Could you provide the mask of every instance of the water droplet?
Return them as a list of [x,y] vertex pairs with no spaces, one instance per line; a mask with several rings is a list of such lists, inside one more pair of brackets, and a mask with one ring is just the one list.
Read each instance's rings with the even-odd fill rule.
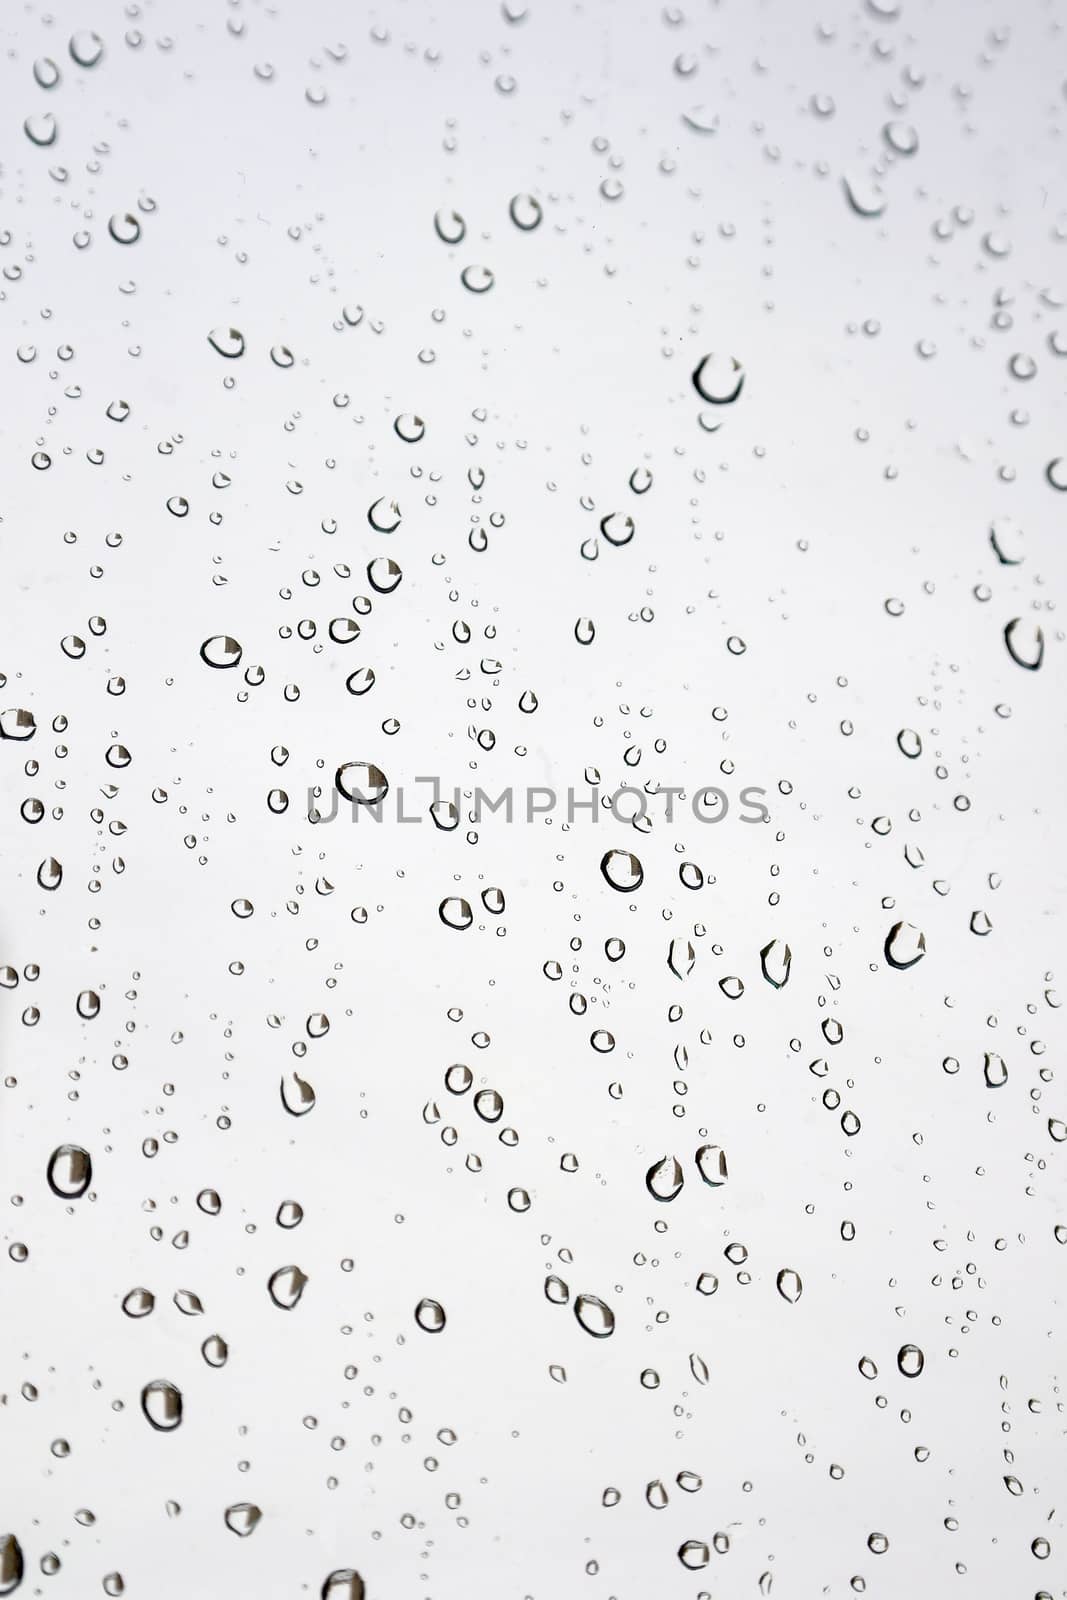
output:
[[1015,618],[1008,622],[1004,631],[1005,644],[1012,659],[1017,665],[1031,671],[1037,671],[1042,665],[1044,653],[1044,635],[1041,626],[1029,619]]
[[574,1313],[581,1327],[594,1338],[601,1339],[609,1337],[615,1330],[615,1316],[610,1307],[601,1299],[593,1295],[578,1294],[574,1304]]
[[367,520],[376,531],[389,534],[394,533],[402,521],[400,509],[396,501],[380,497],[368,507]]
[[128,1292],[122,1302],[122,1310],[129,1317],[133,1319],[139,1319],[148,1315],[153,1311],[155,1304],[155,1296],[149,1289],[141,1287],[136,1287]]
[[268,1292],[273,1303],[280,1309],[289,1311],[295,1308],[299,1302],[309,1279],[297,1265],[287,1265],[276,1270],[268,1281]]
[[131,212],[113,214],[108,220],[108,231],[111,237],[118,243],[124,245],[130,245],[138,241],[141,234],[141,226],[137,217]]
[[51,89],[57,86],[60,80],[60,71],[56,62],[48,57],[40,57],[33,63],[33,75],[36,82],[41,88]]
[[904,970],[915,965],[926,954],[925,935],[911,923],[899,922],[892,926],[885,940],[884,951],[885,956],[890,965],[899,970]]
[[21,1584],[24,1573],[24,1557],[19,1541],[13,1533],[0,1536],[0,1594],[5,1596],[13,1593]]
[[728,1172],[725,1151],[717,1145],[705,1144],[696,1151],[695,1160],[699,1172],[704,1183],[712,1187],[720,1187],[728,1181]]
[[875,218],[881,216],[885,210],[887,201],[883,189],[875,180],[862,173],[852,173],[843,177],[842,186],[849,205],[856,215],[866,218]]
[[29,740],[36,732],[36,723],[32,711],[20,708],[10,708],[0,713],[0,738],[14,740]]
[[694,968],[696,958],[694,946],[688,939],[676,938],[669,942],[667,964],[670,971],[681,981],[685,981],[691,974]]
[[712,405],[723,405],[733,403],[740,396],[745,380],[745,372],[741,363],[734,357],[711,353],[702,359],[692,374],[692,382],[700,397]]
[[984,1056],[983,1073],[986,1086],[993,1089],[1005,1086],[1008,1080],[1008,1068],[1002,1057],[994,1052],[986,1052]]
[[375,591],[382,594],[392,593],[400,583],[403,575],[398,563],[387,557],[378,557],[370,562],[367,569],[368,582]]
[[509,203],[509,215],[514,225],[523,231],[532,231],[540,225],[543,215],[543,210],[538,200],[529,194],[516,194]]
[[324,1579],[319,1600],[365,1600],[365,1589],[363,1580],[354,1568],[335,1570]]
[[919,138],[917,130],[911,125],[901,121],[893,121],[887,123],[883,128],[883,136],[889,148],[899,155],[910,156],[915,154],[919,147]]
[[92,1180],[92,1162],[88,1151],[77,1145],[64,1144],[55,1149],[48,1163],[47,1180],[54,1194],[64,1199],[76,1199],[85,1194]]
[[218,354],[228,359],[236,359],[245,353],[245,340],[243,334],[235,327],[219,326],[212,329],[208,335],[208,341]]
[[416,1305],[414,1314],[417,1325],[424,1331],[431,1333],[440,1333],[446,1325],[446,1314],[441,1304],[436,1300],[424,1298]]
[[780,939],[775,939],[765,946],[760,953],[761,966],[763,975],[767,982],[777,989],[783,988],[789,979],[791,967],[792,953],[789,945]]
[[439,210],[434,216],[433,225],[438,237],[447,244],[454,245],[462,242],[466,234],[466,225],[462,216],[454,210]]
[[625,893],[632,893],[642,886],[644,876],[643,867],[638,857],[627,851],[612,849],[605,853],[600,864],[600,870],[606,882],[615,890]]
[[419,443],[425,435],[426,427],[425,423],[421,417],[413,413],[404,413],[397,416],[394,421],[394,430],[399,438],[408,443]]
[[903,1376],[910,1378],[918,1377],[922,1373],[924,1366],[924,1354],[918,1346],[909,1343],[901,1346],[897,1355],[897,1363],[898,1369]]
[[600,530],[605,539],[614,546],[623,546],[631,541],[635,532],[635,526],[633,518],[621,512],[613,512],[601,519]]
[[101,37],[92,30],[85,29],[74,32],[70,38],[68,47],[70,55],[77,65],[87,69],[94,67],[101,59],[104,49],[104,43]]
[[707,1566],[710,1560],[710,1550],[707,1544],[698,1540],[688,1540],[678,1549],[678,1557],[683,1566],[691,1570],[700,1570]]
[[383,772],[375,764],[364,761],[352,761],[339,766],[335,775],[335,784],[340,794],[350,802],[367,805],[375,805],[383,801],[389,790],[389,783]]
[[214,1334],[207,1337],[201,1345],[201,1354],[206,1364],[215,1369],[219,1369],[225,1366],[228,1359],[229,1349],[227,1342],[218,1334]]
[[674,1156],[666,1155],[647,1169],[645,1179],[646,1187],[651,1195],[658,1201],[665,1202],[673,1201],[680,1193],[684,1184],[684,1176],[681,1166]]
[[461,897],[448,897],[441,901],[439,908],[439,915],[442,922],[447,926],[458,931],[466,930],[473,924],[473,911],[467,900]]
[[474,294],[482,294],[487,292],[493,287],[495,279],[491,270],[483,265],[471,265],[464,268],[461,273],[461,281],[464,287]]
[[143,1413],[155,1431],[171,1432],[180,1425],[183,1417],[183,1398],[178,1388],[167,1380],[157,1379],[146,1385],[141,1392],[141,1407]]
[[200,648],[200,657],[208,666],[219,669],[236,668],[240,663],[243,652],[240,643],[228,635],[218,635],[205,640]]
[[58,126],[55,116],[50,112],[28,115],[23,124],[24,131],[30,142],[39,147],[48,147],[54,144],[58,136]]
[[228,1507],[224,1513],[224,1521],[228,1529],[241,1538],[246,1538],[254,1531],[262,1517],[262,1510],[251,1502],[239,1502]]
[[293,1071],[281,1079],[280,1092],[282,1103],[287,1112],[294,1116],[304,1116],[315,1108],[316,1096],[312,1085]]
[[40,863],[37,873],[37,881],[40,887],[48,891],[56,891],[62,882],[63,874],[62,864],[55,857],[50,857]]
[[781,1297],[791,1304],[796,1304],[802,1295],[803,1287],[800,1275],[792,1268],[783,1268],[777,1273],[776,1286]]

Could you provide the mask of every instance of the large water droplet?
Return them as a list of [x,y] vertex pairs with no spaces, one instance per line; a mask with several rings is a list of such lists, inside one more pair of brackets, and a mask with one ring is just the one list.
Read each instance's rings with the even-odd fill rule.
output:
[[68,47],[71,58],[80,66],[87,69],[94,67],[101,59],[104,49],[104,43],[101,37],[90,29],[80,29],[71,35]]
[[277,1269],[268,1280],[268,1291],[271,1299],[278,1308],[289,1311],[295,1308],[299,1302],[309,1279],[296,1264],[290,1264]]
[[228,1507],[224,1513],[224,1520],[228,1529],[241,1538],[246,1538],[254,1531],[262,1517],[262,1510],[251,1502],[239,1502]]
[[614,546],[623,546],[631,541],[635,532],[635,524],[633,518],[623,512],[612,512],[601,519],[600,530],[605,539]]
[[899,922],[892,926],[885,940],[884,951],[885,956],[890,965],[899,970],[904,970],[915,965],[926,954],[925,935],[911,923]]
[[228,1359],[229,1349],[227,1342],[221,1335],[215,1334],[206,1337],[201,1346],[201,1355],[208,1366],[217,1369],[224,1367]]
[[402,519],[400,509],[396,501],[383,496],[372,503],[367,512],[367,520],[375,530],[384,533],[391,534],[399,527]]
[[368,805],[379,804],[389,792],[389,783],[383,772],[375,764],[365,761],[352,761],[339,766],[335,775],[335,784],[341,795],[351,802]]
[[1017,665],[1031,671],[1037,671],[1042,665],[1044,653],[1044,635],[1041,626],[1030,619],[1016,618],[1008,622],[1004,631],[1005,644],[1012,659]]
[[183,1399],[180,1390],[167,1380],[157,1379],[146,1385],[141,1392],[141,1405],[144,1416],[156,1431],[171,1432],[180,1425],[183,1415]]
[[776,1282],[778,1291],[782,1298],[791,1304],[796,1304],[802,1295],[803,1287],[800,1276],[793,1268],[783,1268],[778,1272]]
[[75,1199],[83,1195],[89,1187],[92,1177],[92,1162],[88,1151],[77,1145],[65,1144],[55,1149],[48,1163],[47,1180],[54,1194],[64,1199]]
[[36,723],[32,711],[19,708],[9,708],[0,713],[0,738],[14,740],[28,740],[36,733]]
[[440,1333],[446,1325],[446,1314],[444,1309],[438,1301],[424,1297],[415,1307],[415,1321],[422,1330],[431,1333]]
[[244,335],[237,328],[220,325],[209,332],[208,341],[218,354],[228,359],[235,359],[243,355],[246,347]]
[[464,268],[461,273],[461,282],[468,291],[475,294],[484,294],[492,288],[495,282],[494,275],[491,270],[483,265],[471,265]]
[[615,1330],[615,1316],[610,1307],[601,1299],[592,1295],[579,1294],[575,1300],[574,1313],[580,1325],[594,1338],[601,1339],[609,1337]]
[[28,115],[23,124],[24,132],[29,140],[38,147],[48,147],[55,143],[58,135],[58,126],[55,116],[50,112]]
[[636,891],[642,885],[644,875],[642,865],[638,857],[630,852],[616,849],[611,849],[601,859],[600,868],[605,881],[614,889],[620,892],[629,893]]
[[908,1343],[901,1346],[897,1355],[897,1365],[900,1372],[904,1377],[915,1378],[922,1373],[925,1362],[923,1351],[916,1345]]
[[473,913],[469,902],[461,897],[447,897],[439,904],[439,918],[446,926],[457,931],[464,931],[473,924]]
[[434,228],[439,238],[447,244],[454,245],[462,242],[466,234],[466,225],[462,216],[456,211],[442,209],[435,213],[433,221]]
[[24,1559],[22,1549],[15,1534],[8,1533],[0,1537],[0,1595],[11,1595],[20,1585],[24,1572]]
[[728,1181],[728,1172],[725,1151],[717,1145],[705,1144],[696,1151],[695,1161],[702,1180],[711,1187],[720,1187]]
[[990,543],[1002,565],[1014,565],[1021,564],[1024,558],[1023,539],[1023,530],[1013,518],[1004,516],[994,519],[990,527]]
[[713,405],[723,405],[733,403],[738,398],[744,385],[745,373],[742,364],[735,357],[711,353],[702,359],[692,374],[693,384],[701,398]]
[[293,1071],[281,1078],[280,1093],[283,1106],[292,1116],[302,1116],[314,1109],[316,1102],[315,1091],[310,1083]]
[[208,666],[219,669],[237,668],[242,658],[242,645],[230,636],[220,635],[206,639],[200,647],[200,657]]
[[994,1052],[986,1052],[984,1056],[983,1075],[987,1087],[996,1089],[1005,1086],[1008,1080],[1008,1068],[1002,1057]]
[[766,945],[760,952],[761,967],[765,980],[777,989],[783,988],[789,979],[791,967],[792,953],[789,945],[780,939],[775,939]]
[[532,231],[540,225],[543,215],[542,207],[538,200],[530,194],[515,194],[509,203],[509,215],[514,224],[523,231]]
[[365,1600],[365,1587],[362,1578],[354,1568],[334,1570],[323,1582],[319,1600]]
[[392,593],[400,583],[403,575],[400,566],[390,558],[382,556],[374,559],[368,564],[367,575],[370,585],[376,592],[384,594]]
[[33,75],[36,82],[41,88],[48,89],[54,88],[60,82],[60,70],[56,62],[48,57],[40,57],[33,63]]
[[885,194],[879,183],[863,173],[854,173],[843,176],[842,186],[849,205],[854,213],[865,218],[877,218],[884,212],[887,202]]
[[684,1184],[684,1175],[680,1164],[673,1155],[666,1155],[647,1169],[645,1178],[646,1186],[650,1194],[657,1200],[663,1202],[673,1201],[681,1191]]
[[695,948],[690,940],[682,938],[674,938],[669,945],[667,961],[669,969],[679,980],[684,981],[691,975],[695,965]]
[[113,214],[108,220],[108,231],[111,237],[118,243],[124,245],[131,245],[139,240],[141,233],[141,226],[137,217],[131,212]]

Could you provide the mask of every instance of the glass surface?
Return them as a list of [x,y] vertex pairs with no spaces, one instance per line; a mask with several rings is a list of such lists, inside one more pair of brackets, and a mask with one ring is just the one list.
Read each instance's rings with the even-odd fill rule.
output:
[[1065,9],[1060,0],[645,5],[642,0],[407,0],[407,4],[58,1],[8,6],[2,19],[0,217],[0,1594],[141,1600],[719,1600],[1067,1595],[1063,1525],[1067,1110],[1063,1049],[1067,307]]

